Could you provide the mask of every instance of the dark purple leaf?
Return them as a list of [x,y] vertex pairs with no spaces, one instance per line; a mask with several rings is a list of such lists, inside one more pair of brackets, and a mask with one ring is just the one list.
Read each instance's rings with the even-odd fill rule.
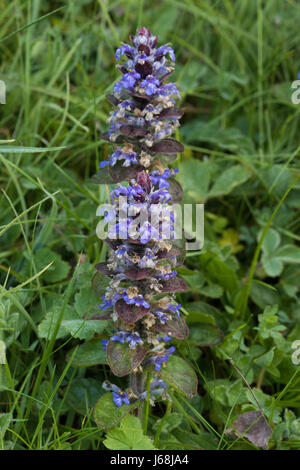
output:
[[184,151],[184,147],[181,143],[174,139],[168,138],[169,139],[164,139],[159,142],[155,143],[151,148],[151,152],[157,153],[161,153],[174,154],[181,153]]
[[131,96],[135,97],[139,102],[139,100],[141,101],[145,101],[149,102],[151,99],[151,97],[147,95],[141,94],[134,92],[130,93],[131,95]]
[[124,125],[119,128],[120,132],[123,136],[130,137],[138,137],[147,135],[148,131],[147,129],[142,127],[131,125]]
[[162,281],[161,284],[163,285],[162,290],[162,292],[184,292],[189,290],[189,288],[187,284],[183,279],[176,277],[166,281]]
[[163,259],[173,257],[171,256],[176,256],[180,255],[181,252],[180,252],[179,248],[175,247],[172,247],[171,250],[168,251],[166,250],[159,251],[157,254],[157,258],[159,259]]
[[133,305],[129,305],[122,299],[117,302],[116,301],[115,308],[116,312],[119,318],[126,323],[133,324],[137,321],[144,317],[148,312],[150,308],[146,308],[139,306]]
[[102,240],[111,248],[114,250],[116,250],[122,242],[121,241],[121,240],[106,239]]
[[127,180],[129,180],[135,177],[137,173],[143,169],[140,165],[133,165],[128,167],[124,167],[121,163],[117,163],[114,167],[109,167],[109,175],[110,175],[113,182],[116,183]]
[[134,280],[139,280],[147,278],[151,276],[151,270],[143,269],[137,269],[133,267],[124,271],[124,273],[129,279]]
[[188,328],[184,319],[180,317],[181,318],[174,318],[169,320],[164,324],[158,324],[153,327],[157,332],[182,340],[187,338],[189,334],[189,332]]
[[106,262],[100,262],[102,263],[98,263],[95,265],[95,269],[99,272],[107,276],[111,277],[113,274],[113,273],[108,267],[108,266]]
[[121,377],[126,375],[130,373],[134,369],[140,365],[144,357],[146,352],[145,348],[139,345],[134,349],[130,349],[128,343],[122,343],[113,341],[109,341],[107,345],[106,353],[107,361],[114,375]]
[[112,94],[108,94],[107,93],[106,98],[112,105],[117,106],[120,101],[118,98],[117,98]]
[[184,113],[181,109],[177,108],[173,107],[175,108],[167,108],[162,111],[159,116],[159,118],[169,118],[174,117],[178,118],[182,117]]
[[267,421],[260,411],[256,411],[252,410],[239,415],[238,419],[233,423],[232,427],[228,428],[225,432],[225,434],[232,434],[237,437],[241,437],[242,436],[247,439],[256,446],[264,449],[268,449],[268,444],[270,437],[272,433],[272,430]]
[[183,199],[183,190],[179,182],[172,178],[170,178],[169,181],[170,185],[168,190],[172,197],[172,202],[175,203],[181,203]]

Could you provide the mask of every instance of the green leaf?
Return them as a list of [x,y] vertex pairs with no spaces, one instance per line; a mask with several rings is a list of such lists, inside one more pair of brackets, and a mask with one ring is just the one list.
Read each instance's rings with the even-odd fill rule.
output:
[[180,391],[185,395],[191,398],[197,393],[197,387],[198,381],[195,372],[191,366],[185,361],[181,357],[175,356],[171,356],[164,367],[157,373],[162,379],[170,384]]
[[148,437],[144,435],[140,421],[138,418],[130,415],[127,415],[121,422],[119,428],[114,428],[108,431],[106,438],[103,442],[105,446],[109,449],[114,450],[156,450],[153,444]]
[[11,146],[12,147],[4,146],[0,146],[0,154],[3,153],[41,153],[53,151],[63,150],[67,148],[67,146],[57,147],[27,147],[19,146],[21,147]]
[[[85,342],[79,346],[72,361],[72,366],[83,367],[88,367],[97,365],[102,364],[107,364],[106,354],[100,341],[100,339],[94,339]],[[73,350],[71,350],[67,356],[67,361],[69,361],[71,355]]]
[[198,324],[193,324],[190,328],[189,342],[193,345],[198,346],[214,346],[223,342],[224,336],[221,330],[216,326],[211,324],[205,323],[196,323]]
[[160,427],[162,422],[163,422],[163,427],[162,425],[161,433],[169,433],[175,429],[181,424],[183,417],[181,414],[174,412],[169,414],[166,418],[164,417],[156,421],[153,426],[153,430],[157,431]]
[[272,286],[257,280],[253,280],[251,286],[250,293],[250,297],[253,302],[261,308],[264,309],[268,305],[273,305],[278,303],[279,297],[276,289]]
[[99,296],[95,293],[93,289],[89,287],[85,287],[80,290],[80,292],[75,295],[75,303],[74,305],[77,312],[80,316],[86,315],[88,317],[90,312],[96,309],[97,313],[99,313],[98,304],[99,306]]
[[[107,321],[91,320],[82,319],[78,314],[75,309],[68,305],[67,304],[56,338],[57,339],[61,338],[69,334],[75,338],[84,339],[91,339],[95,333],[101,333],[107,326]],[[42,338],[50,338],[53,333],[60,314],[60,306],[54,306],[53,309],[48,312],[43,320],[38,327],[39,336]]]
[[76,378],[72,383],[65,397],[66,402],[77,412],[83,415],[87,415],[91,409],[95,406],[97,401],[99,400],[99,396],[105,394],[100,381],[90,378]]
[[241,165],[236,165],[224,171],[216,180],[208,194],[209,198],[218,196],[228,194],[237,186],[245,182],[251,175],[250,170],[249,170]]
[[221,286],[214,284],[209,284],[211,285],[207,285],[200,289],[200,292],[205,296],[212,298],[218,298],[222,296],[223,294],[223,290]]
[[208,392],[213,400],[216,400],[224,406],[231,407],[235,405],[244,403],[248,401],[247,396],[247,389],[243,387],[243,383],[239,380],[231,382],[227,379],[214,379],[216,380],[206,382],[205,387]]
[[210,180],[210,171],[209,166],[207,162],[202,162],[198,160],[194,159],[188,159],[183,162],[181,166],[178,178],[182,186],[184,193],[184,197],[186,201],[190,197],[191,197],[199,202],[205,200]]
[[111,392],[105,394],[100,398],[96,404],[94,411],[94,418],[96,423],[99,428],[103,429],[107,429],[112,427],[115,425],[131,411],[136,408],[140,405],[139,401],[134,402],[129,405],[123,404],[118,408],[113,401]]
[[228,266],[225,262],[218,258],[217,254],[210,252],[200,255],[200,261],[203,271],[207,273],[211,280],[219,284],[226,289],[230,291],[236,290],[238,287],[238,280],[237,276],[231,267]]
[[12,413],[0,413],[0,440],[3,440],[7,429],[9,426],[12,419]]
[[217,450],[217,446],[218,442],[216,438],[211,434],[202,431],[196,434],[192,433],[180,428],[173,430],[172,434],[178,439],[179,443],[181,443],[191,447],[192,449],[211,450]]
[[[61,281],[65,279],[68,275],[70,271],[71,266],[67,262],[62,260],[61,256],[47,248],[42,248],[37,250],[34,254],[34,260],[37,272],[41,271],[45,266],[54,261],[52,265],[44,272],[41,279],[47,282],[52,283]],[[28,260],[22,272],[26,275],[30,276],[31,266],[31,262],[32,261]]]

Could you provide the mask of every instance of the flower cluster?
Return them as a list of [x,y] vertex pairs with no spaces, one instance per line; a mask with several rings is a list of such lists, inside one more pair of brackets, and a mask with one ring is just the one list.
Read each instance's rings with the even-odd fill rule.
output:
[[122,75],[107,98],[115,107],[109,118],[109,132],[101,136],[113,145],[111,156],[100,164],[100,182],[119,183],[127,179],[127,184],[120,184],[110,192],[111,208],[98,212],[106,222],[113,222],[106,241],[110,248],[107,262],[97,264],[94,285],[101,286],[103,274],[110,279],[99,308],[105,311],[103,319],[111,319],[110,338],[101,341],[112,371],[116,376],[131,375],[130,388],[125,394],[115,385],[105,385],[113,394],[114,403],[118,406],[129,403],[131,398],[145,399],[145,371],[154,371],[150,387],[150,398],[153,402],[158,397],[165,396],[166,386],[160,375],[177,347],[167,344],[174,339],[186,339],[189,330],[180,314],[181,305],[176,302],[175,293],[187,291],[186,283],[177,277],[176,267],[182,262],[182,251],[175,245],[174,232],[174,215],[172,204],[176,198],[174,192],[180,185],[173,179],[178,170],[163,168],[163,162],[174,160],[174,155],[184,150],[182,144],[170,136],[178,126],[182,112],[177,108],[175,98],[180,96],[175,83],[165,82],[174,69],[175,56],[173,50],[168,44],[156,48],[157,40],[148,29],[142,28],[131,39],[132,45],[124,44],[117,49],[115,57],[120,62],[117,66]]

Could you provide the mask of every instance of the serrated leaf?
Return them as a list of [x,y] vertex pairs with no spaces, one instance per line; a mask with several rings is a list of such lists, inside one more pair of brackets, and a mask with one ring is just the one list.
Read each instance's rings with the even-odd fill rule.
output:
[[[83,320],[78,314],[75,309],[68,305],[67,305],[59,328],[56,337],[58,339],[68,335],[69,334],[75,338],[84,339],[91,339],[95,333],[101,333],[106,326],[106,321],[88,320]],[[54,332],[56,324],[60,315],[60,307],[53,307],[53,309],[47,313],[44,319],[38,326],[38,330],[40,338],[50,338]]]
[[140,421],[137,417],[131,415],[127,415],[121,422],[119,428],[110,429],[107,434],[106,438],[103,442],[105,446],[109,449],[114,450],[156,450],[153,444],[148,437],[144,435]]
[[80,317],[85,316],[89,316],[89,313],[94,310],[99,311],[98,307],[99,303],[99,298],[96,294],[91,288],[85,287],[79,290],[81,291],[75,295],[75,302],[74,304],[76,311]]
[[118,183],[122,181],[127,181],[135,177],[137,173],[143,170],[143,167],[140,165],[132,165],[128,167],[124,167],[121,162],[117,162],[113,167],[109,167],[109,175],[110,175],[113,182],[114,183]]

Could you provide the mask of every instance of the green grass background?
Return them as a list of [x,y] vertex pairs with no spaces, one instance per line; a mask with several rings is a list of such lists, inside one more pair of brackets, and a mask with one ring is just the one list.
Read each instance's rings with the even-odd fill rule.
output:
[[[113,51],[140,26],[146,26],[159,36],[159,44],[170,42],[176,53],[177,64],[174,76],[182,95],[181,105],[185,112],[177,137],[185,144],[185,151],[173,165],[181,170],[179,178],[185,191],[185,202],[205,203],[205,244],[202,252],[190,252],[180,273],[191,286],[190,292],[178,297],[184,308],[191,331],[190,340],[176,345],[183,356],[193,364],[199,378],[199,395],[187,403],[179,394],[172,405],[158,404],[150,413],[148,435],[160,449],[231,448],[256,449],[244,439],[231,441],[225,431],[241,412],[258,408],[249,390],[229,361],[230,356],[254,391],[273,431],[269,446],[276,449],[300,448],[300,391],[299,366],[292,364],[293,342],[299,339],[300,225],[299,105],[293,105],[291,85],[300,70],[298,18],[300,6],[296,0],[123,1],[85,0],[67,1],[27,0],[0,0],[1,52],[0,79],[6,83],[6,104],[0,106],[0,350],[6,350],[7,362],[0,367],[0,448],[8,449],[102,449],[105,433],[94,424],[92,409],[103,392],[100,385],[105,378],[113,380],[96,343],[105,333],[102,326],[80,321],[86,310],[93,310],[96,300],[89,289],[94,264],[105,259],[106,249],[95,235],[97,206],[107,198],[107,188],[94,185],[90,179],[110,150],[98,135],[107,128],[106,121],[111,107],[104,97],[118,77]],[[210,328],[212,345],[223,332],[224,340],[216,346],[198,348],[206,339],[200,336],[204,324],[218,328]],[[76,348],[88,341],[90,357],[80,362]],[[127,380],[118,380],[118,384],[124,388]]]

